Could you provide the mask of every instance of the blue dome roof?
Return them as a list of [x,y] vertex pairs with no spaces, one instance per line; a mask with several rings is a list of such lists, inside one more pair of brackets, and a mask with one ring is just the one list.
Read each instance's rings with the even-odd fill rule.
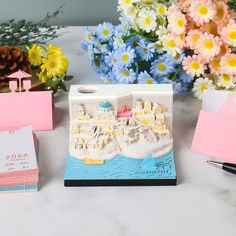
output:
[[111,107],[111,103],[107,101],[103,101],[105,102],[102,102],[98,105],[102,108],[107,108]]
[[136,101],[138,102],[142,102],[142,99],[141,98],[137,98]]

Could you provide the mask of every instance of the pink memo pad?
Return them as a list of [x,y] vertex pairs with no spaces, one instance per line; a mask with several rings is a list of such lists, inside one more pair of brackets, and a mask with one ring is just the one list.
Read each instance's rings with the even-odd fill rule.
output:
[[213,112],[201,111],[199,117],[193,140],[192,147],[192,151],[217,158],[223,160],[236,163],[236,105],[233,100],[233,99],[230,95],[225,101],[222,106],[218,112]]
[[49,130],[53,129],[53,121],[52,98],[52,91],[39,91],[37,92],[33,92],[11,93],[4,93],[0,94],[0,127],[9,127],[31,125],[34,131],[41,130]]

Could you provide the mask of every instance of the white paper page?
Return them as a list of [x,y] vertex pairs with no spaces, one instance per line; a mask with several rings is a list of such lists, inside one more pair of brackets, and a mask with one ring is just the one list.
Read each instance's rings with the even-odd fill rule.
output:
[[34,140],[31,126],[27,126],[19,129],[11,133],[7,131],[0,132],[0,173],[18,171],[26,170],[31,169],[37,169],[37,163],[35,151]]

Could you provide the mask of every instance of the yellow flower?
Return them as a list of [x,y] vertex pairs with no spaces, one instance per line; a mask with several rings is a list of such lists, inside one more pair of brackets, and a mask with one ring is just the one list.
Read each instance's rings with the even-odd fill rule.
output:
[[28,53],[28,57],[30,62],[33,66],[38,66],[42,64],[43,59],[45,55],[43,49],[43,48],[38,45],[35,45],[35,44],[29,49]]
[[47,48],[47,53],[46,57],[42,58],[40,66],[41,72],[38,74],[39,80],[45,83],[46,81],[51,79],[54,77],[63,75],[67,72],[69,64],[68,60],[64,54],[62,52],[61,48],[55,47],[51,44],[49,44]]
[[49,79],[50,79],[47,75],[47,71],[45,70],[40,70],[42,71],[38,74],[39,80],[43,82],[44,83]]
[[67,58],[60,52],[54,52],[53,54],[49,54],[43,61],[43,63],[41,67],[42,70],[46,70],[47,76],[49,78],[65,74],[68,69],[69,63]]
[[49,44],[47,49],[48,53],[49,54],[58,53],[62,53],[61,48],[55,47],[51,44]]

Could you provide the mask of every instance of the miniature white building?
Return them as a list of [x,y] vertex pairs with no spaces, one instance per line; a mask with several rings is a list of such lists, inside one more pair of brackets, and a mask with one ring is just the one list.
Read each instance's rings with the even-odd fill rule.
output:
[[116,115],[114,111],[110,102],[104,101],[99,104],[99,110],[95,111],[94,114],[92,123],[95,125],[101,126],[114,125],[116,121]]
[[89,123],[91,118],[89,114],[86,113],[85,109],[84,104],[80,103],[82,104],[79,104],[78,108],[78,112],[76,118],[77,116],[78,123]]

